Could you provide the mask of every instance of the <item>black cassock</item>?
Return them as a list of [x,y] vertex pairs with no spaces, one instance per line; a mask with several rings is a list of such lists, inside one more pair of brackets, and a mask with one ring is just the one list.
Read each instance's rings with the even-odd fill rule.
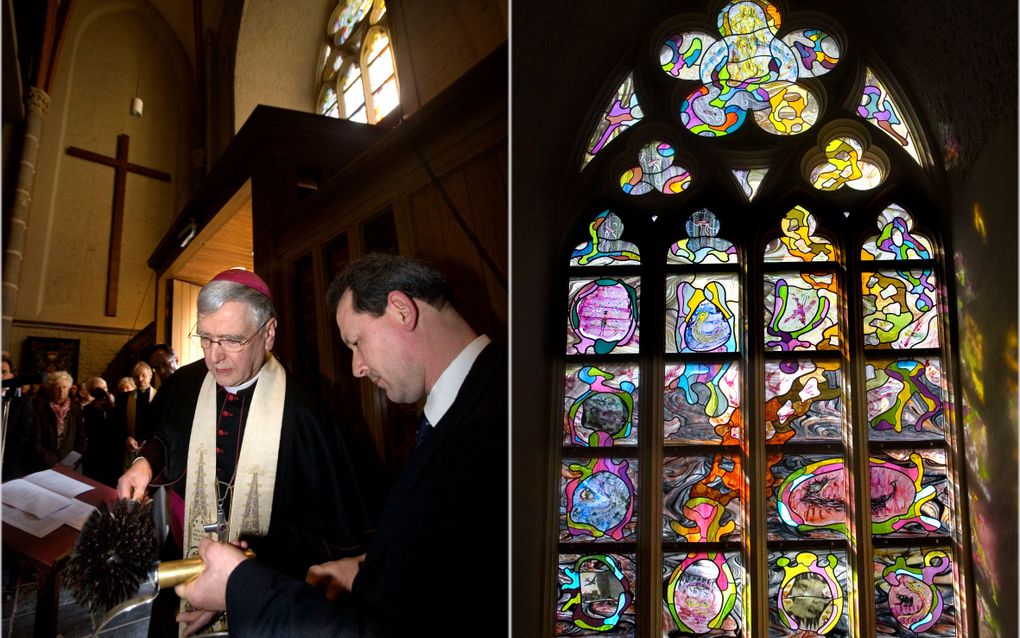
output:
[[[260,538],[245,538],[261,562],[302,580],[309,566],[362,552],[367,540],[368,516],[339,426],[288,373],[272,513],[267,536]],[[190,436],[199,393],[208,370],[203,359],[178,369],[160,388],[150,410],[151,418],[138,434],[147,437],[142,452],[157,473],[152,485],[167,484],[182,500],[189,493],[187,464]],[[224,480],[232,476],[254,386],[236,394],[231,396],[222,388],[217,388],[218,431],[217,436],[217,475]]]

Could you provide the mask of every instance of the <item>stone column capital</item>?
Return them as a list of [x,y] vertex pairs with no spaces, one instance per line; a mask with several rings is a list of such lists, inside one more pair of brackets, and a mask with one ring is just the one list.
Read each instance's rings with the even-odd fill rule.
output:
[[34,111],[43,116],[47,113],[51,103],[51,97],[44,91],[37,87],[30,87],[27,99],[27,106],[30,111]]

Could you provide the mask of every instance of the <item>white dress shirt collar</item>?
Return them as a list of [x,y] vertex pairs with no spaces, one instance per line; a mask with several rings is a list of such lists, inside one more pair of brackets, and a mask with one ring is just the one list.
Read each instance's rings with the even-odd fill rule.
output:
[[434,426],[442,419],[454,401],[475,361],[484,348],[492,341],[487,335],[481,335],[469,344],[449,365],[439,377],[427,397],[424,409],[424,413],[430,424]]

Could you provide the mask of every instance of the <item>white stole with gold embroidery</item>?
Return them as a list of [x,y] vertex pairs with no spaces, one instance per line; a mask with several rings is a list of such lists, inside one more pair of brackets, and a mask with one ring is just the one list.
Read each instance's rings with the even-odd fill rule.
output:
[[[220,541],[235,540],[242,534],[264,536],[268,531],[272,510],[286,386],[286,374],[281,364],[270,354],[260,372],[248,413],[235,473],[226,538],[213,534],[214,539]],[[203,527],[218,521],[216,474],[216,434],[219,411],[216,396],[216,384],[211,372],[206,375],[199,395],[189,445],[187,472],[188,482],[185,510],[185,557],[196,555],[199,542],[206,534]]]

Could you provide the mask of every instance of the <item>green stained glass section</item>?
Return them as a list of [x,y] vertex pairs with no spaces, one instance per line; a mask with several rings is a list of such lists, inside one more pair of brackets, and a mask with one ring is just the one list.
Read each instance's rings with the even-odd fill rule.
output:
[[850,630],[848,587],[849,570],[847,552],[843,550],[812,549],[769,552],[768,560],[769,568],[769,636],[788,638],[808,636],[847,637],[852,635]]
[[606,210],[596,216],[588,228],[589,239],[576,247],[572,253],[570,261],[570,266],[636,265],[640,264],[640,250],[635,244],[623,240],[624,226],[623,221],[613,212]]
[[595,127],[589,139],[581,164],[581,170],[609,143],[625,130],[642,119],[643,114],[634,85],[633,74],[629,74],[618,87]]
[[567,367],[565,373],[564,420],[563,445],[598,447],[636,445],[638,441],[638,425],[639,369],[637,365],[627,364],[599,364],[595,365],[572,365]]
[[739,263],[739,258],[735,247],[731,242],[718,237],[720,225],[715,215],[706,209],[702,209],[692,214],[686,223],[685,228],[689,238],[680,240],[672,244],[666,257],[667,264],[710,264]]
[[831,360],[793,359],[780,361],[765,361],[765,412],[766,440],[770,443],[784,443],[791,440],[798,442],[817,441],[840,441],[844,431],[845,416],[843,406],[842,376],[840,362]]
[[865,366],[869,436],[871,440],[887,441],[892,440],[907,441],[933,439],[945,440],[945,394],[942,366],[937,358],[897,359],[880,359],[869,361]]
[[892,95],[871,69],[867,68],[866,73],[865,85],[857,111],[858,115],[878,128],[898,143],[920,164],[920,158],[910,130],[906,122],[902,117],[902,112]]
[[636,491],[638,471],[637,461],[632,459],[592,458],[564,458],[561,465],[560,498],[560,542],[613,542],[634,540],[637,521],[637,498]]
[[953,637],[957,635],[957,611],[953,572],[953,563],[949,550],[935,547],[910,547],[906,548],[875,548],[874,553],[874,592],[877,634],[883,636]]
[[870,460],[871,468],[870,483],[872,534],[900,538],[915,537],[947,536],[953,532],[952,489],[946,466],[946,450],[937,448],[910,450],[889,450],[880,454],[873,454]]
[[699,79],[699,63],[707,48],[711,47],[718,39],[704,32],[692,31],[672,34],[665,40],[660,49],[659,61],[664,72],[678,79],[691,80]]
[[862,273],[862,303],[864,342],[867,347],[890,349],[934,348],[939,346],[939,326],[937,307],[937,283],[933,271],[925,269],[900,271],[887,270]]
[[664,553],[662,577],[663,585],[662,619],[663,635],[700,635],[733,637],[746,635],[744,624],[745,572],[741,555],[737,552],[700,552],[696,553]]
[[639,325],[638,306],[640,287],[640,277],[603,277],[599,278],[571,278],[568,285],[567,342],[566,354],[605,354],[636,353],[639,349]]
[[666,279],[665,303],[666,311],[666,353],[680,353],[736,352],[739,347],[740,314],[739,309],[739,283],[737,274],[721,273],[699,274],[668,275]]
[[776,351],[823,350],[837,350],[841,341],[838,322],[839,290],[835,275],[822,273],[789,273],[769,273],[764,276],[764,315],[765,319],[764,340],[766,349]]
[[556,615],[555,636],[611,636],[616,637],[635,636],[636,624],[636,558],[634,554],[592,552],[586,554],[572,553],[560,554],[558,558]]
[[899,205],[891,204],[878,215],[877,223],[880,233],[867,238],[862,245],[861,259],[866,261],[871,260],[889,260],[932,259],[934,252],[930,240],[922,234],[913,231],[913,217]]
[[667,443],[700,444],[739,443],[743,436],[741,402],[741,364],[735,360],[721,363],[688,362],[665,366],[663,401],[664,438]]
[[765,248],[764,256],[765,262],[801,262],[834,261],[836,257],[835,249],[829,241],[816,234],[817,224],[813,215],[801,206],[796,206],[788,212],[780,222],[781,236],[770,241]]
[[768,499],[767,527],[769,540],[826,539],[846,539],[848,520],[849,488],[844,460],[840,457],[817,455],[790,454],[780,448],[769,451],[767,485]]
[[653,192],[659,192],[669,195],[680,193],[687,189],[690,185],[692,177],[690,171],[681,165],[675,163],[675,149],[667,143],[656,141],[645,146],[640,150],[638,159],[639,164],[628,169],[620,177],[620,188],[629,195],[641,195]]
[[662,538],[668,542],[708,542],[739,541],[743,531],[742,500],[741,496],[744,479],[738,449],[726,449],[712,454],[666,457],[663,466],[663,493]]

